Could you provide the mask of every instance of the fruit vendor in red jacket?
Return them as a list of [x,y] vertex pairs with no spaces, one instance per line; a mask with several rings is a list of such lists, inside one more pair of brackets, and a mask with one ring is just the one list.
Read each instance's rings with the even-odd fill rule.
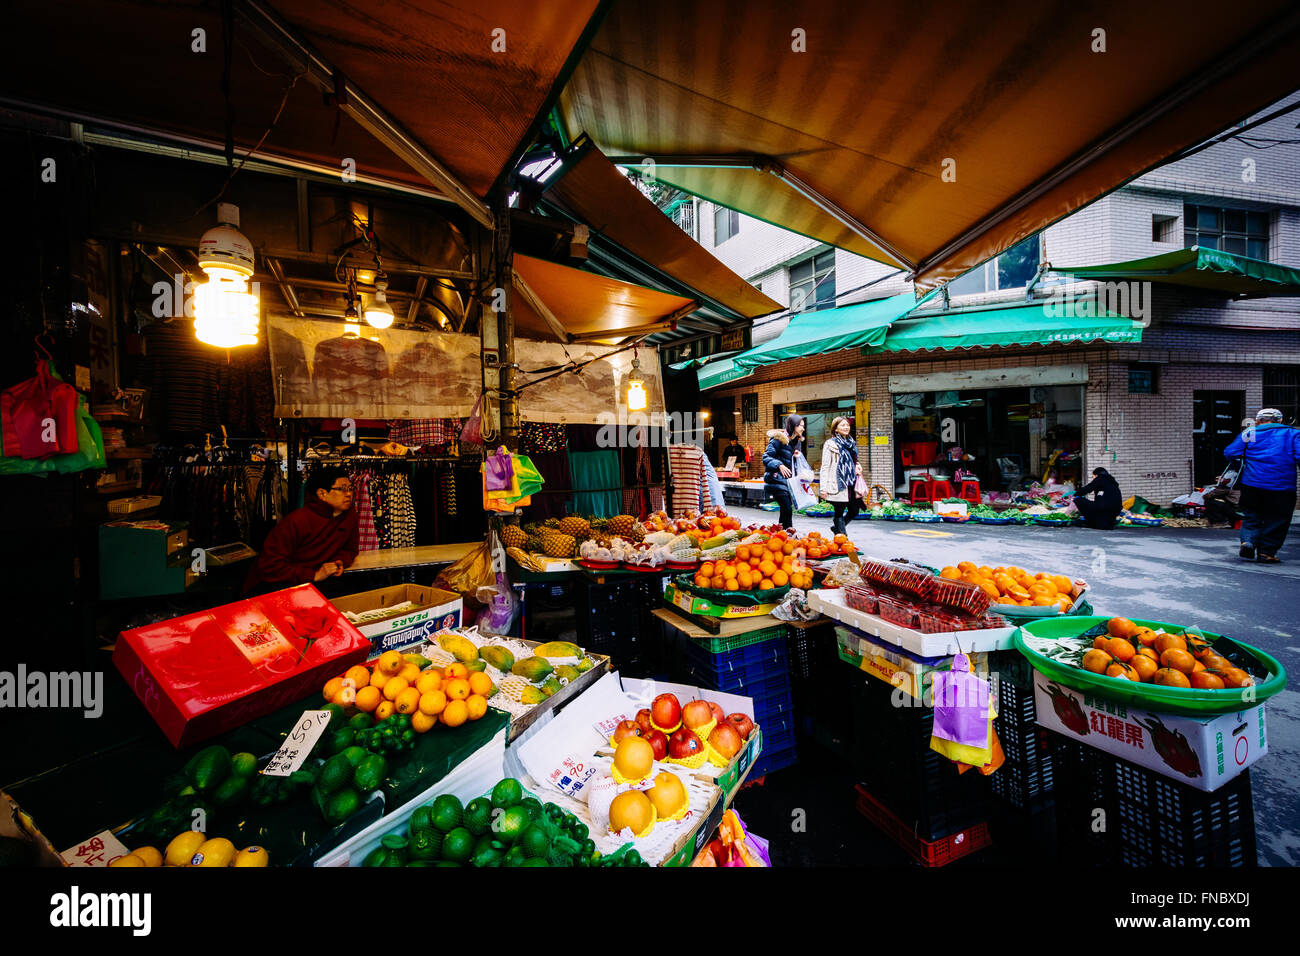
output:
[[346,471],[338,466],[317,469],[309,478],[305,486],[305,505],[284,517],[269,534],[245,584],[245,593],[261,593],[305,583],[320,582],[339,575],[356,559],[359,549],[359,528],[357,515],[352,508],[352,489]]

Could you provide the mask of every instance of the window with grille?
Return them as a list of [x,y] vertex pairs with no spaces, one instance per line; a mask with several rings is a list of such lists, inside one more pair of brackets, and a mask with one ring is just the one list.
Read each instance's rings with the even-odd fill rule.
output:
[[1282,412],[1285,423],[1295,424],[1300,413],[1300,368],[1293,366],[1285,367],[1264,367],[1263,372],[1263,406],[1277,409]]
[[1185,247],[1196,246],[1224,251],[1266,261],[1269,256],[1269,216],[1267,212],[1189,204],[1185,208]]
[[833,307],[835,303],[835,250],[829,250],[789,267],[790,312],[811,311]]

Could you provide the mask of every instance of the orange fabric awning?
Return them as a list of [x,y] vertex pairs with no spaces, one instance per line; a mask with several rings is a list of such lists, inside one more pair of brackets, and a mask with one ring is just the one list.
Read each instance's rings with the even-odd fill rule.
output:
[[559,178],[548,184],[548,194],[582,222],[636,256],[704,296],[749,319],[779,311],[783,307],[727,267],[666,216],[627,177],[594,147],[587,147]]
[[[1232,5],[1216,0],[1109,0],[1071,5],[1011,0],[993,6],[948,0],[883,5],[834,0],[793,8],[782,0],[749,0],[739,8],[719,0],[615,0],[560,99],[561,113],[569,134],[587,133],[607,156],[654,160],[658,178],[695,194],[869,257],[913,270],[923,290],[953,278],[1168,158],[1293,91],[1300,54],[1300,7],[1284,0]],[[795,178],[798,189],[753,166],[765,157]]]
[[564,334],[563,339],[517,289],[511,300],[517,334],[522,337],[570,341],[576,336],[591,341],[615,343],[652,325],[669,320],[694,306],[694,300],[660,292],[544,260],[516,254],[513,259],[515,271],[560,323]]

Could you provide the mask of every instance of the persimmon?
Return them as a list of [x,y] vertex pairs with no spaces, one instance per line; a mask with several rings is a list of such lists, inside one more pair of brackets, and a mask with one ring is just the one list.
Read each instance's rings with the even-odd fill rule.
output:
[[1152,683],[1157,685],[1187,688],[1191,686],[1187,675],[1180,671],[1172,668],[1162,667],[1153,676]]
[[1175,669],[1185,674],[1189,674],[1193,672],[1197,663],[1190,653],[1185,650],[1171,648],[1162,652],[1160,660],[1162,667]]
[[1163,655],[1165,651],[1172,649],[1177,649],[1186,652],[1187,648],[1187,643],[1185,638],[1181,635],[1164,633],[1159,635],[1154,643],[1156,650]]
[[1107,676],[1127,679],[1137,682],[1141,682],[1134,668],[1125,662],[1115,660],[1104,670]]
[[1107,630],[1112,636],[1130,639],[1136,636],[1138,632],[1138,627],[1134,622],[1129,619],[1121,617],[1116,617],[1109,620],[1107,624]]
[[1159,669],[1158,663],[1152,658],[1138,652],[1129,663],[1142,682],[1149,682]]

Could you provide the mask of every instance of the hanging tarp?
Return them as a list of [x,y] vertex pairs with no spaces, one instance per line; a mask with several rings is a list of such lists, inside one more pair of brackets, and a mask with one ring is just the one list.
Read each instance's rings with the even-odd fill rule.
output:
[[1194,246],[1189,248],[1141,259],[1109,264],[1073,267],[1052,267],[1054,272],[1080,279],[1092,279],[1106,281],[1152,281],[1239,295],[1262,296],[1300,296],[1300,269],[1293,268],[1224,251]]

